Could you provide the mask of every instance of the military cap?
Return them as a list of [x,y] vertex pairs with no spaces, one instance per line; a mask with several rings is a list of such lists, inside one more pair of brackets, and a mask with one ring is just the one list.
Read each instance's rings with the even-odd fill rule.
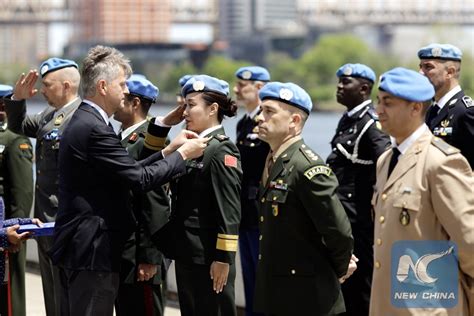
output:
[[434,43],[422,48],[418,52],[418,57],[421,59],[439,59],[448,60],[461,61],[462,57],[462,53],[460,49],[454,45],[448,44],[444,44]]
[[422,102],[430,100],[434,97],[435,91],[433,86],[426,76],[422,75],[418,72],[400,67],[397,67],[383,74],[380,78],[379,89],[399,98],[410,101],[417,102]]
[[0,84],[0,98],[8,95],[12,93],[13,92],[13,88],[12,86]]
[[269,81],[270,79],[270,75],[267,69],[264,68],[259,66],[249,66],[245,67],[242,67],[237,70],[235,74],[236,77],[240,79],[246,80],[257,81]]
[[280,101],[296,107],[302,110],[308,114],[312,111],[312,102],[310,97],[304,89],[297,85],[293,83],[271,82],[263,87],[259,92],[259,96],[260,100],[270,99]]
[[51,72],[57,71],[57,70],[69,67],[74,67],[78,69],[78,67],[77,63],[71,60],[58,58],[53,57],[55,58],[50,58],[43,62],[40,67],[40,73],[41,77],[43,77],[47,74]]
[[227,82],[211,76],[205,75],[195,75],[190,78],[185,84],[182,89],[182,96],[186,97],[187,94],[195,92],[213,92],[227,96],[229,95],[229,86]]
[[180,81],[178,81],[180,86],[183,87],[190,78],[192,78],[192,75],[188,74],[187,74],[183,76],[178,80]]
[[366,79],[372,81],[370,82],[375,82],[376,78],[375,73],[371,68],[363,64],[358,63],[354,64],[349,63],[342,66],[338,69],[336,73],[337,77],[347,76],[348,77],[357,77]]
[[159,89],[148,80],[145,76],[137,74],[133,74],[126,82],[127,86],[129,90],[129,93],[145,99],[149,100],[154,103],[159,94]]

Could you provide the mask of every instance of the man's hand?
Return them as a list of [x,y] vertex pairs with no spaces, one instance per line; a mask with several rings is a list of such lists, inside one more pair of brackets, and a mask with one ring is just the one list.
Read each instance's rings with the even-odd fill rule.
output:
[[193,159],[202,156],[208,142],[210,141],[211,137],[206,137],[208,138],[203,138],[189,139],[185,141],[183,145],[179,148],[176,150],[180,153],[184,160]]
[[213,288],[216,293],[218,293],[222,292],[225,285],[226,285],[229,272],[229,264],[216,261],[213,261],[210,267],[210,276],[213,281]]
[[33,218],[32,221],[32,223],[37,225],[39,227],[43,227],[43,222],[37,218]]
[[161,122],[166,125],[169,126],[173,126],[179,124],[184,119],[183,114],[186,107],[186,105],[185,104],[181,104],[176,107],[171,111],[164,117],[162,118]]
[[342,283],[348,278],[352,275],[357,268],[357,262],[360,260],[353,254],[349,263],[347,273],[343,277],[339,278],[339,282]]
[[163,156],[167,156],[177,150],[186,140],[191,139],[198,138],[197,134],[191,131],[186,130],[182,130],[171,142],[171,143],[166,146],[163,150]]
[[140,263],[138,266],[137,277],[137,281],[147,281],[155,276],[157,272],[157,270],[159,266],[154,264]]
[[38,72],[35,70],[30,70],[26,76],[23,72],[20,77],[16,83],[14,89],[12,99],[17,100],[21,100],[28,99],[35,95],[38,91],[34,87],[39,76]]
[[13,248],[18,247],[19,247],[21,243],[29,238],[31,234],[30,232],[24,232],[20,234],[17,233],[17,231],[20,227],[21,226],[17,224],[6,228],[6,233],[8,241],[13,247]]

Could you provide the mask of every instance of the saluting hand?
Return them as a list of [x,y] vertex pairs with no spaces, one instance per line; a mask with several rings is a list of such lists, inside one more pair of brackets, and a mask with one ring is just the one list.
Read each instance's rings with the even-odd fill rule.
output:
[[339,282],[342,283],[348,278],[352,275],[357,268],[357,262],[360,260],[353,254],[349,263],[347,273],[343,277],[339,278]]
[[187,106],[183,103],[184,104],[180,104],[172,110],[164,117],[161,119],[162,123],[169,126],[173,126],[179,124],[184,118],[183,114],[186,107]]
[[218,293],[222,292],[225,285],[226,285],[229,272],[229,265],[230,264],[221,262],[215,261],[213,261],[210,267],[210,276],[213,281],[213,290],[217,293]]
[[23,72],[15,85],[12,98],[15,100],[21,100],[28,99],[35,95],[38,91],[34,87],[39,76],[38,72],[35,70],[30,70],[26,76]]

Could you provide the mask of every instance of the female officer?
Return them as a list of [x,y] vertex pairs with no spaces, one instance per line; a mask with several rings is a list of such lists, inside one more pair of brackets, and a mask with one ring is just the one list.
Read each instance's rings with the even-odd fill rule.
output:
[[238,232],[240,220],[240,194],[242,173],[238,148],[227,137],[221,124],[224,116],[231,117],[236,114],[237,106],[229,97],[229,88],[227,82],[205,75],[197,75],[186,82],[182,89],[182,94],[186,101],[186,106],[183,114],[187,129],[197,133],[201,137],[211,137],[202,157],[188,163],[186,174],[171,182],[172,202],[171,220],[159,234],[158,245],[165,248],[165,254],[175,260],[179,302],[182,315],[236,315],[234,287],[235,275],[235,267],[234,260],[238,242]]

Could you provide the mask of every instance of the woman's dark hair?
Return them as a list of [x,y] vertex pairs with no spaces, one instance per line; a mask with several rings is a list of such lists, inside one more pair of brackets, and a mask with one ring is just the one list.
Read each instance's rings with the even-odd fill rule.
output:
[[212,92],[202,92],[202,98],[205,102],[207,106],[211,105],[213,103],[218,103],[218,119],[219,123],[222,122],[224,115],[228,117],[232,117],[236,115],[238,107],[235,102],[230,98],[224,95],[218,93]]

